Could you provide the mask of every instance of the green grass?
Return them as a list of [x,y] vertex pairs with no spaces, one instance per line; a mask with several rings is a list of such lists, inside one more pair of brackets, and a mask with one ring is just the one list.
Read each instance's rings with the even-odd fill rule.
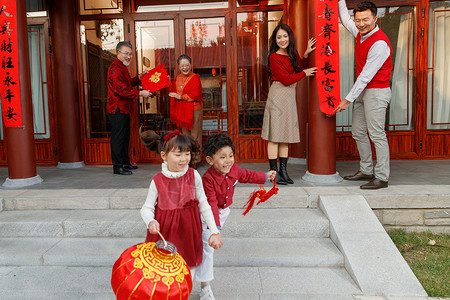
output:
[[[395,230],[387,232],[424,288],[430,297],[450,297],[450,235],[441,234],[437,235],[430,232],[416,233],[407,233],[401,230]],[[436,242],[435,246],[427,244],[432,240]]]

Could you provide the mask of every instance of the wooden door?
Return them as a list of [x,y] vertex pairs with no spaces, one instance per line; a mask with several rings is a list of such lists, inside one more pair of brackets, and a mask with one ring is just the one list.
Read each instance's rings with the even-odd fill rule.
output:
[[[147,19],[141,17],[134,22],[136,51],[136,61],[139,73],[151,69],[160,64],[164,63],[172,81],[178,73],[177,57],[182,54],[188,54],[192,59],[193,72],[199,74],[202,82],[203,112],[203,131],[204,139],[211,134],[223,131],[228,132],[228,118],[227,107],[230,100],[227,96],[228,90],[227,82],[230,76],[228,70],[230,61],[227,59],[226,22],[225,12],[221,15],[217,12],[185,12],[173,14],[172,18],[162,20],[153,15],[149,15]],[[170,100],[168,96],[169,90],[164,89],[157,92],[155,97],[147,99],[141,98],[139,102],[139,111],[136,119],[132,120],[132,129],[131,142],[135,161],[142,163],[149,162],[160,162],[160,153],[146,149],[140,141],[137,133],[140,127],[144,130],[152,130],[161,135],[174,130],[176,126],[170,121]]]

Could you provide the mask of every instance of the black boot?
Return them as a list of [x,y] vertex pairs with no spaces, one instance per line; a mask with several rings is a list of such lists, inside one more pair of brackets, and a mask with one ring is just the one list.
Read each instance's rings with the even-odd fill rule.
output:
[[288,184],[292,184],[294,183],[292,179],[289,176],[286,169],[287,165],[287,158],[280,157],[279,159],[280,161],[280,168],[279,173],[281,178],[282,177]]
[[276,178],[277,185],[278,184],[283,185],[287,185],[288,183],[282,178],[277,170],[277,159],[269,159],[270,170],[272,170],[277,171]]

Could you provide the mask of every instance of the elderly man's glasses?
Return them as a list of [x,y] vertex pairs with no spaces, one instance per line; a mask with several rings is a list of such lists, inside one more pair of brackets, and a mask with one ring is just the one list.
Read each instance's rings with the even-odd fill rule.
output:
[[126,56],[130,57],[134,54],[131,52],[126,52],[118,51],[121,53]]

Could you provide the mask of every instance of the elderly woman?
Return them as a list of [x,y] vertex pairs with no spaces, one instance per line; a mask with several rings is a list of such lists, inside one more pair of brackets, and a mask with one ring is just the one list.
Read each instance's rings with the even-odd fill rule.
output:
[[180,130],[184,134],[191,135],[199,144],[202,148],[202,127],[203,115],[202,92],[202,87],[199,75],[192,72],[191,67],[192,60],[188,55],[184,54],[178,57],[177,62],[181,73],[173,80],[172,90],[169,94],[171,98],[170,109],[170,119]]

